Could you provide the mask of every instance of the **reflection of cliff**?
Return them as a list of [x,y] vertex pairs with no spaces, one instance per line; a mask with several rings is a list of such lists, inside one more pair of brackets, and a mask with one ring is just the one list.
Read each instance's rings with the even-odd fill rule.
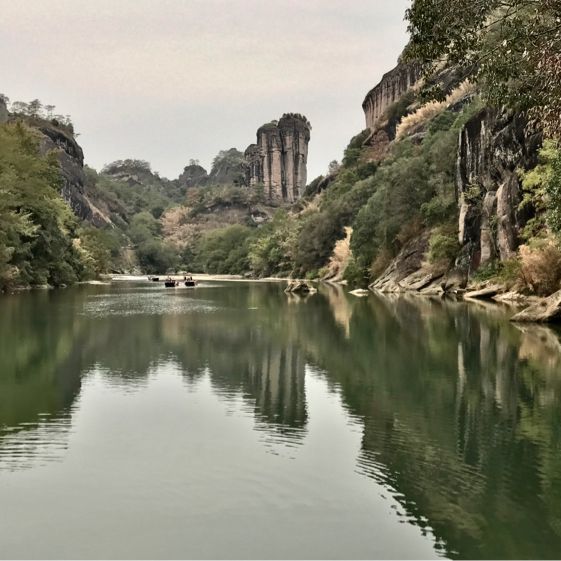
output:
[[276,424],[283,432],[295,428],[299,428],[305,425],[307,415],[306,410],[304,384],[305,364],[301,353],[296,346],[290,345],[280,348],[275,345],[270,345],[261,355],[261,362],[250,365],[248,373],[248,384],[256,395],[255,406],[260,418],[270,423]]
[[[240,391],[254,407],[257,419],[264,422],[276,431],[285,432],[304,428],[307,421],[304,386],[305,362],[298,344],[282,334],[270,329],[268,325],[271,307],[282,307],[285,302],[283,293],[275,288],[270,291],[263,286],[248,290],[246,286],[238,285],[218,295],[219,310],[212,314],[201,313],[189,318],[178,316],[167,321],[162,330],[164,342],[177,358],[189,377],[208,368],[213,386],[218,394],[229,395]],[[260,308],[252,314],[247,313],[249,307]],[[198,292],[203,299],[204,293]]]

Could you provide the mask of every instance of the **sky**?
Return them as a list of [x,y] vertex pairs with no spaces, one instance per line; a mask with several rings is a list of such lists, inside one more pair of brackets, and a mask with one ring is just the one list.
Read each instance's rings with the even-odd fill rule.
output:
[[36,99],[56,106],[55,112],[71,115],[87,164],[97,169],[114,160],[134,157],[150,161],[153,169],[170,178],[176,178],[190,159],[198,159],[207,170],[219,150],[235,147],[243,151],[254,140],[257,128],[289,111],[304,114],[312,124],[307,177],[311,178],[324,173],[330,160],[339,160],[350,138],[365,127],[361,104],[365,95],[394,65],[407,40],[404,15],[408,0],[0,0],[0,59],[1,63],[0,90],[13,101]]

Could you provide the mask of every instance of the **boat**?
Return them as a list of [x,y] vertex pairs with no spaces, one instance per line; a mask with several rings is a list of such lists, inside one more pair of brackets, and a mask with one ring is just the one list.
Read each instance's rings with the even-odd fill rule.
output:
[[175,281],[171,280],[169,281],[165,281],[165,287],[169,288],[171,287],[175,287],[179,284]]
[[188,287],[195,287],[197,285],[196,281],[191,279],[192,280],[186,280],[184,283],[185,286]]
[[159,282],[160,278],[159,280],[159,277],[149,277],[149,280],[155,282]]

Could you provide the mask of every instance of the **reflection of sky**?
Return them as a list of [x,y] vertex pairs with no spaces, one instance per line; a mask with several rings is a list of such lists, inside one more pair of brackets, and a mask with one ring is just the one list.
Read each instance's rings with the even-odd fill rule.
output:
[[210,301],[198,300],[187,297],[187,290],[175,289],[166,292],[159,290],[138,291],[127,293],[92,295],[84,304],[82,313],[89,316],[96,317],[142,315],[173,315],[194,312],[211,312],[217,309]]
[[[33,470],[0,476],[0,501],[10,509],[10,516],[0,516],[0,539],[3,555],[18,557],[89,557],[138,557],[223,558],[314,557],[318,558],[434,557],[431,538],[423,538],[415,527],[401,524],[399,505],[389,497],[382,498],[383,488],[356,473],[356,461],[361,445],[361,428],[342,409],[340,397],[327,387],[325,379],[309,370],[306,381],[310,418],[305,435],[305,446],[294,448],[262,435],[244,396],[232,395],[227,402],[213,390],[209,371],[201,375],[196,383],[185,384],[181,369],[174,363],[162,364],[149,375],[147,386],[132,393],[106,383],[106,374],[94,370],[84,379],[78,407],[74,409],[68,447],[63,460],[42,467],[42,471]],[[22,535],[24,528],[33,529],[33,541]],[[64,540],[58,531],[64,527]]]
[[35,468],[52,461],[60,461],[67,452],[69,437],[72,427],[72,418],[71,413],[65,413],[53,417],[46,415],[39,415],[38,422],[28,423],[23,423],[15,427],[6,427],[0,428],[0,472],[5,470],[10,471]]

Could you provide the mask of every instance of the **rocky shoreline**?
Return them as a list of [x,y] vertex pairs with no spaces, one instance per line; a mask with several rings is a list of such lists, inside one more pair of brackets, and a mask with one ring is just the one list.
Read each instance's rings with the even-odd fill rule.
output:
[[465,289],[453,288],[448,291],[444,277],[433,278],[421,277],[417,282],[417,288],[413,282],[406,285],[396,281],[379,283],[378,280],[369,287],[372,292],[383,294],[416,294],[420,296],[451,296],[472,303],[478,303],[482,301],[493,302],[499,305],[507,305],[514,308],[515,313],[509,320],[515,322],[540,323],[552,323],[561,322],[561,290],[549,296],[545,297],[524,294],[506,285],[492,282],[474,283]]

